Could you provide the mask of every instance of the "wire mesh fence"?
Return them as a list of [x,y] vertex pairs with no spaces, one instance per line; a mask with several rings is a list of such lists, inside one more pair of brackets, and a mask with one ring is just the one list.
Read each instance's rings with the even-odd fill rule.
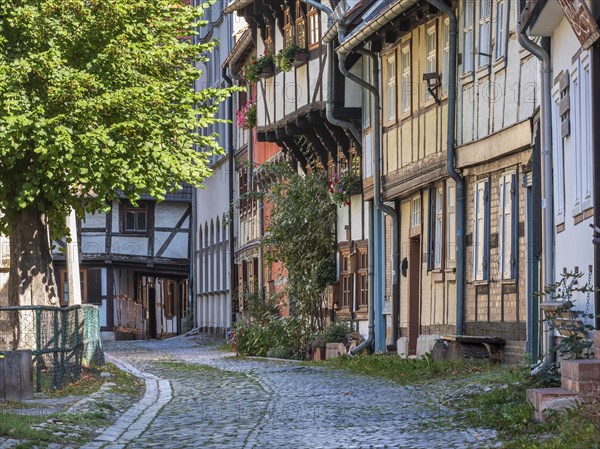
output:
[[100,337],[100,311],[98,306],[86,304],[68,307],[32,306],[0,307],[0,353],[22,350],[32,350],[36,391],[40,392],[42,387],[57,389],[79,379],[83,366],[105,364]]

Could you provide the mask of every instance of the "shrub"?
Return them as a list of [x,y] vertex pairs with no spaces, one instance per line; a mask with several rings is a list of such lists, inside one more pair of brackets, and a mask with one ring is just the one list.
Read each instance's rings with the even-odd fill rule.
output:
[[267,356],[285,358],[301,358],[305,352],[302,343],[302,331],[301,324],[297,319],[282,317],[278,317],[268,321],[261,322],[245,320],[236,323],[234,328],[232,345],[238,354],[246,356]]
[[272,53],[266,53],[258,58],[252,57],[250,61],[244,68],[243,75],[246,80],[250,82],[258,82],[263,71],[265,69],[270,66],[272,66],[274,61]]

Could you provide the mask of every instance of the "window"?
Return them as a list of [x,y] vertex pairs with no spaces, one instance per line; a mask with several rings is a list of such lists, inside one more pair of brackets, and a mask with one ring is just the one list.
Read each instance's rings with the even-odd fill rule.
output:
[[264,44],[265,48],[265,52],[272,52],[273,50],[273,42],[271,33],[271,29],[270,25],[266,25],[265,30]]
[[[66,269],[63,267],[60,271],[60,282],[58,282],[58,288],[59,292],[60,304],[63,308],[69,306],[69,292],[68,273]],[[87,286],[88,288],[87,270],[83,269],[80,272],[80,278],[81,300],[83,304],[88,303],[88,299]],[[102,301],[98,290],[100,286],[98,284],[98,288],[94,287],[94,299],[90,302],[97,303]],[[100,269],[95,270],[89,270],[96,272],[99,277]],[[94,281],[98,277],[94,275]],[[99,295],[100,299],[98,299]]]
[[319,14],[315,7],[309,6],[307,15],[308,23],[308,43],[309,47],[318,46],[320,39],[320,27]]
[[172,280],[163,280],[162,286],[163,288],[164,313],[166,318],[170,318],[177,315],[177,283]]
[[499,277],[502,279],[514,279],[516,272],[516,229],[517,227],[515,222],[517,213],[515,209],[518,203],[516,193],[516,173],[512,172],[503,174],[500,179],[499,192],[499,218],[498,239]]
[[555,225],[563,224],[565,220],[565,204],[564,153],[564,138],[569,135],[569,79],[568,72],[561,72],[558,77],[558,82],[552,92],[554,105],[552,109],[553,123],[553,168]]
[[571,164],[573,168],[571,192],[573,200],[573,217],[592,207],[592,131],[594,127],[591,121],[592,113],[590,97],[591,88],[590,67],[590,55],[587,50],[576,61],[571,72],[570,106],[571,122],[574,130],[571,134],[572,144],[571,144],[573,160]]
[[479,24],[478,67],[482,67],[488,65],[490,62],[491,54],[490,50],[491,28],[491,0],[479,0]]
[[0,236],[0,268],[9,268],[10,264],[10,245],[9,240]]
[[462,56],[463,62],[463,72],[466,73],[473,71],[473,44],[474,40],[473,33],[474,11],[475,2],[471,0],[463,0],[463,7],[464,11],[463,16],[463,52]]
[[449,60],[449,20],[446,16],[442,21],[441,29],[442,51],[442,58],[441,77],[442,89],[444,93],[447,93],[448,89]]
[[285,8],[284,11],[284,28],[283,26],[284,34],[284,46],[286,47],[291,45],[294,43],[293,28],[289,8]]
[[421,223],[421,199],[420,195],[412,198],[411,203],[411,217],[410,224],[412,229],[416,229],[420,227]]
[[386,63],[386,114],[385,116],[388,122],[394,120],[396,116],[396,111],[395,113],[396,105],[396,66],[395,55],[393,54],[387,58]]
[[368,255],[366,247],[365,250],[359,249],[358,256],[358,269],[357,273],[358,285],[358,303],[359,307],[364,307],[368,305]]
[[[372,106],[372,95],[370,91],[364,88],[362,89],[363,95],[363,129],[367,129],[371,126]],[[363,78],[367,83],[372,84],[372,63],[370,58],[364,57],[362,58],[363,70]]]
[[433,240],[432,249],[433,253],[432,262],[432,268],[436,270],[442,269],[443,245],[443,186],[437,186],[434,190],[432,197],[433,204],[432,211],[432,234]]
[[296,2],[296,44],[301,48],[306,48],[306,28],[304,15],[301,4],[300,2]]
[[340,253],[341,261],[341,278],[340,301],[340,307],[344,308],[350,306],[352,298],[352,284],[351,263],[349,251],[344,253]]
[[446,268],[456,267],[456,192],[455,181],[449,178],[446,182],[446,218],[447,222],[446,229],[446,248],[445,252],[446,258]]
[[497,60],[506,56],[508,30],[509,4],[508,0],[497,0],[496,11],[496,17],[495,54],[495,59]]
[[[436,28],[435,24],[427,28],[426,35],[426,54],[425,69],[425,73],[437,73],[437,39]],[[428,101],[432,99],[432,96],[427,87],[427,83],[425,83],[425,101]]]
[[488,262],[489,246],[488,242],[489,226],[489,181],[486,179],[477,182],[475,186],[474,195],[473,228],[473,272],[474,280],[483,280],[488,279]]
[[134,207],[131,203],[127,203],[124,208],[124,224],[123,231],[127,233],[144,233],[148,231],[148,222],[149,208],[148,203],[142,202],[138,202],[138,207]]
[[411,111],[412,90],[411,81],[411,59],[410,42],[406,42],[401,48],[400,63],[401,61],[401,115],[409,115]]

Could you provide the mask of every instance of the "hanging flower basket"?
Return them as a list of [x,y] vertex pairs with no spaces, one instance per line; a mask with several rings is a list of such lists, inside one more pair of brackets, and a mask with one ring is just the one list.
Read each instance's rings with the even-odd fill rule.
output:
[[308,59],[308,55],[305,50],[295,44],[291,44],[284,49],[279,51],[275,57],[275,63],[278,69],[285,72],[289,72],[292,68],[304,64]]
[[256,121],[257,107],[255,99],[247,100],[247,103],[236,111],[236,122],[239,127],[246,129],[250,129],[256,127]]
[[329,185],[330,195],[333,202],[339,206],[350,205],[350,199],[352,195],[360,193],[361,181],[359,174],[352,170],[349,170],[339,177],[335,173],[332,180]]
[[248,64],[244,68],[243,75],[246,80],[250,82],[258,82],[261,78],[265,78],[274,75],[274,62],[272,53],[266,53],[258,58],[252,57]]

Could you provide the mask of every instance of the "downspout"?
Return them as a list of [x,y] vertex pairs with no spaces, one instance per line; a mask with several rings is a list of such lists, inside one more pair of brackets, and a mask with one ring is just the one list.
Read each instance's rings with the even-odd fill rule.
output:
[[195,274],[196,268],[196,250],[197,238],[196,240],[197,219],[196,215],[197,211],[197,207],[196,203],[197,199],[197,188],[192,189],[191,218],[191,224],[189,234],[190,262],[189,273],[188,293],[189,297],[189,308],[192,319],[192,328],[196,328],[197,324],[196,307],[195,308],[196,297],[195,292],[196,278]]
[[[374,181],[374,202],[377,209],[389,216],[391,220],[391,234],[392,258],[391,262],[392,282],[392,322],[391,337],[394,348],[398,337],[399,285],[398,271],[399,261],[398,234],[399,234],[398,217],[395,209],[383,203],[381,188],[381,128],[379,82],[379,61],[376,53],[365,49],[358,49],[357,52],[372,59],[373,80],[374,85],[370,84],[347,70],[346,65],[347,53],[338,54],[340,72],[348,78],[369,91],[373,97],[373,120],[374,138],[372,158],[372,166]],[[341,39],[343,40],[343,24],[337,24]]]
[[[596,227],[600,227],[600,132],[597,127],[594,127],[592,140],[593,144],[593,197],[594,213],[593,222]],[[600,244],[594,244],[594,299],[595,306],[594,311],[596,319],[594,323],[596,334],[600,333]],[[592,92],[592,123],[600,123],[600,87],[599,83],[593,83]],[[592,75],[600,72],[600,44],[596,43],[591,50]],[[597,21],[600,10],[600,5],[596,2],[592,2],[591,6],[593,17]],[[596,348],[596,352],[600,352],[600,348]]]
[[456,333],[461,336],[464,332],[464,300],[465,296],[466,242],[465,236],[466,232],[466,218],[465,185],[464,180],[457,171],[455,165],[456,155],[455,140],[456,118],[457,64],[457,20],[455,11],[441,0],[427,0],[427,2],[438,9],[449,18],[449,47],[448,100],[447,147],[447,160],[446,165],[449,176],[455,181],[456,187],[456,267],[457,301]]
[[[227,116],[232,122],[228,128],[228,147],[227,151],[228,157],[228,189],[229,209],[228,211],[230,219],[229,228],[229,291],[231,307],[231,323],[233,324],[236,320],[236,312],[233,307],[233,292],[236,279],[236,269],[234,257],[235,251],[235,237],[234,228],[235,224],[234,215],[234,175],[235,171],[234,158],[233,129],[233,120],[234,116],[233,109],[233,97],[229,96],[227,100]],[[233,81],[227,73],[227,66],[222,68],[222,76],[230,89],[233,85]]]
[[[550,56],[546,50],[531,40],[521,28],[521,17],[517,12],[517,22],[518,40],[522,47],[534,55],[541,63],[541,91],[541,114],[542,148],[541,154],[542,170],[542,199],[543,221],[542,244],[544,275],[544,285],[550,285],[554,283],[554,242],[552,164],[552,125],[551,100],[552,74]],[[546,365],[554,363],[556,355],[553,350],[554,346],[554,331],[549,322],[545,320],[544,327],[546,334],[546,355],[544,361]],[[553,298],[548,299],[543,302],[553,302]]]

